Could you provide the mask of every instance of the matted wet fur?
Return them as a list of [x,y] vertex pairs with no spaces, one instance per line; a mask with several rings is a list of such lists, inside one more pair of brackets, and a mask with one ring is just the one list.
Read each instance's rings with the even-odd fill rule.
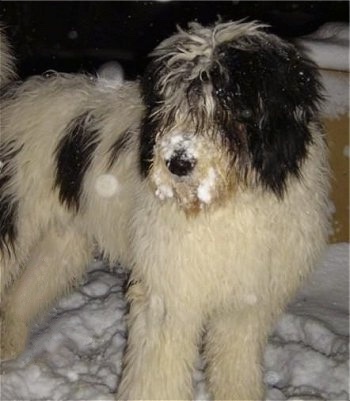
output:
[[192,399],[192,375],[199,345],[202,341],[208,387],[214,398],[222,400],[261,400],[264,396],[261,365],[262,353],[273,323],[318,259],[325,245],[328,224],[327,207],[329,176],[325,139],[318,117],[319,86],[316,67],[291,45],[266,32],[264,26],[258,23],[228,22],[205,27],[195,23],[162,42],[155,50],[141,82],[126,82],[117,87],[102,85],[97,78],[79,75],[51,74],[31,78],[6,90],[1,104],[0,240],[2,297],[1,304],[1,349],[3,358],[15,357],[24,350],[28,331],[35,317],[78,282],[85,270],[95,242],[109,259],[130,267],[131,275],[128,297],[130,302],[129,335],[122,376],[117,395],[118,400],[154,399],[171,400]]

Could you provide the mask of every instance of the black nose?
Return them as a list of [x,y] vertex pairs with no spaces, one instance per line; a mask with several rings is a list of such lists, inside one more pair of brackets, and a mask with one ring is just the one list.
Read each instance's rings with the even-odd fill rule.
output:
[[193,158],[189,158],[185,155],[182,153],[176,153],[171,159],[167,161],[167,167],[169,171],[173,174],[182,177],[180,176],[185,176],[190,174],[194,168],[196,163],[196,162]]

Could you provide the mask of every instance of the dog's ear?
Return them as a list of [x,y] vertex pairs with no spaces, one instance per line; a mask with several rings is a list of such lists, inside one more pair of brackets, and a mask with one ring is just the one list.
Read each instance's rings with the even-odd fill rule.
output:
[[256,111],[256,118],[253,127],[248,127],[248,143],[253,167],[257,172],[263,185],[273,190],[277,195],[282,196],[286,186],[286,181],[289,175],[299,176],[301,164],[307,155],[308,144],[312,141],[309,124],[316,116],[320,99],[320,87],[317,69],[313,63],[301,55],[291,44],[283,48],[276,47],[264,48],[259,55],[260,61],[260,84],[258,84],[258,95]]
[[301,163],[307,155],[307,148],[312,139],[309,129],[309,124],[315,117],[320,99],[320,86],[316,65],[306,58],[292,45],[284,42],[272,35],[265,35],[265,40],[260,38],[254,43],[250,42],[246,48],[224,48],[220,49],[222,56],[220,63],[228,73],[228,82],[224,95],[231,99],[231,106],[245,127],[247,146],[252,167],[259,182],[266,188],[271,190],[279,196],[282,196],[286,187],[286,181],[289,175],[299,176]]

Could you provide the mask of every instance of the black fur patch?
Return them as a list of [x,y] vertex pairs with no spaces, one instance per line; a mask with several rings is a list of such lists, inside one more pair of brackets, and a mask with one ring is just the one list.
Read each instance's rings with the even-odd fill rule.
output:
[[17,235],[17,226],[16,226],[18,207],[18,202],[13,194],[12,194],[10,189],[6,189],[14,175],[15,171],[15,156],[21,151],[22,147],[17,144],[14,140],[0,144],[0,252],[4,253],[6,251],[9,253],[14,250],[14,245]]
[[74,211],[78,211],[80,204],[80,198],[84,176],[90,165],[96,148],[99,142],[99,132],[94,128],[93,119],[87,112],[72,121],[67,127],[66,134],[59,143],[56,149],[56,158],[57,162],[55,186],[59,189],[59,198],[61,202]]
[[[142,77],[141,84],[142,96],[147,109],[141,125],[140,136],[140,159],[139,166],[141,175],[145,177],[148,175],[152,162],[156,135],[160,125],[168,123],[167,122],[163,122],[151,117],[153,112],[162,102],[162,97],[155,89],[158,83],[161,72],[165,67],[164,62],[151,61],[147,67],[144,76]],[[168,119],[170,124],[171,114]]]
[[[242,144],[242,127],[245,132],[245,146],[251,166],[256,171],[259,183],[279,196],[283,196],[288,175],[299,176],[301,163],[307,155],[307,148],[312,140],[308,125],[317,112],[320,95],[320,87],[316,66],[310,61],[302,57],[292,45],[281,46],[274,41],[270,43],[262,43],[256,39],[256,43],[250,42],[251,50],[232,48],[224,44],[217,48],[221,64],[228,73],[226,79],[216,66],[211,70],[211,75],[217,107],[217,121],[231,149],[238,150]],[[238,160],[243,153],[239,152]]]
[[129,130],[127,130],[121,134],[118,139],[114,142],[109,151],[110,154],[108,167],[110,168],[118,159],[122,152],[126,150],[128,147],[130,143],[132,136],[132,132]]
[[146,114],[141,125],[140,136],[140,145],[139,155],[140,153],[139,165],[141,176],[146,177],[148,174],[152,163],[153,155],[153,150],[155,145],[156,135],[158,127],[158,123],[150,118],[149,112]]

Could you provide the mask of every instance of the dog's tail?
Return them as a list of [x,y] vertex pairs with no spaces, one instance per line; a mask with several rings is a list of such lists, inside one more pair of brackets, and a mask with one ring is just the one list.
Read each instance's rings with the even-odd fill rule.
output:
[[7,38],[5,34],[2,26],[0,26],[0,88],[7,84],[12,80],[16,78],[15,60],[13,55]]

